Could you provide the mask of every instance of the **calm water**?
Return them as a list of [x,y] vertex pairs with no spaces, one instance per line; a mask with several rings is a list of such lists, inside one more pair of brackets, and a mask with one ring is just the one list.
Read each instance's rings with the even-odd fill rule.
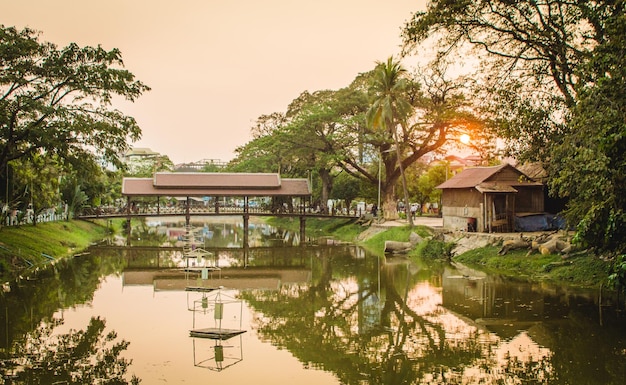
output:
[[[11,290],[0,296],[1,343],[3,383],[67,383],[80,373],[83,382],[98,382],[93,378],[139,378],[142,384],[241,384],[245,383],[266,384],[623,384],[626,377],[626,330],[623,317],[610,306],[599,306],[598,293],[507,280],[459,266],[411,262],[403,258],[386,258],[372,255],[355,246],[319,241],[313,246],[301,247],[297,235],[262,225],[253,226],[249,249],[241,250],[241,226],[235,223],[196,224],[198,247],[212,250],[212,257],[187,260],[179,249],[159,250],[148,245],[180,245],[184,229],[153,223],[134,232],[131,249],[109,245],[91,248],[90,253],[40,269],[32,278],[11,284]],[[190,330],[244,331],[226,340],[190,337]],[[197,287],[219,288],[209,292],[185,291]],[[221,271],[202,271],[201,267],[220,266]]]

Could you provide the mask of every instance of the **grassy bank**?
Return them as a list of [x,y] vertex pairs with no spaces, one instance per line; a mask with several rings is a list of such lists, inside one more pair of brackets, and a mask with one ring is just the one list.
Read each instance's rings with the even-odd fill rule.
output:
[[608,282],[610,263],[590,254],[584,254],[564,259],[558,254],[543,255],[535,252],[527,257],[527,250],[513,250],[504,255],[498,255],[499,248],[494,246],[488,246],[482,248],[471,250],[455,257],[454,260],[469,266],[476,267],[484,271],[510,276],[523,277],[536,281],[542,281],[584,287],[597,287]]
[[[498,255],[499,247],[495,246],[488,246],[468,251],[451,259],[454,261],[490,273],[514,277],[525,277],[531,280],[582,287],[597,287],[602,284],[606,285],[611,267],[609,263],[593,255],[581,255],[564,259],[558,254],[544,255],[537,253],[527,256],[527,250],[514,250],[504,255]],[[313,220],[307,219],[307,235],[329,235],[341,240],[355,242],[376,254],[382,254],[384,250],[384,242],[388,240],[407,242],[411,232],[416,232],[419,236],[425,237],[432,234],[432,229],[421,226],[411,228],[407,226],[391,227],[374,231],[370,228],[362,226],[351,221],[335,219],[327,219]],[[411,258],[434,258],[441,257],[441,251],[451,246],[438,241],[432,241],[421,243],[407,255]],[[286,226],[285,220],[271,219],[276,226]],[[291,226],[295,224],[294,231],[298,229],[299,222],[294,220]]]
[[35,226],[27,225],[16,227],[4,227],[0,229],[0,277],[3,282],[12,279],[15,274],[26,268],[46,263],[53,259],[62,258],[82,251],[92,243],[102,239],[106,236],[109,230],[106,226],[106,221],[96,221],[92,222],[74,220],[70,221],[41,223]]

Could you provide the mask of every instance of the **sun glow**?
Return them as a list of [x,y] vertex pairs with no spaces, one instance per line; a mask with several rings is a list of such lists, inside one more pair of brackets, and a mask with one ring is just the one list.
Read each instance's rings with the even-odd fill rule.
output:
[[459,138],[459,141],[464,144],[469,144],[470,140],[470,136],[467,134],[461,134]]

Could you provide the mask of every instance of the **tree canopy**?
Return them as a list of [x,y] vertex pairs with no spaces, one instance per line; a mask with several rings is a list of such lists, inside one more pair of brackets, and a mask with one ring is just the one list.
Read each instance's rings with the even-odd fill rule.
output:
[[56,154],[61,160],[97,157],[119,165],[119,155],[129,147],[129,140],[138,140],[142,132],[134,119],[111,107],[112,97],[119,96],[133,101],[150,88],[134,78],[134,74],[124,69],[120,51],[116,49],[107,51],[101,47],[80,47],[73,43],[62,49],[51,43],[40,42],[36,32],[27,28],[20,31],[12,27],[0,26],[0,170],[4,170],[8,162],[38,153]]
[[626,3],[612,0],[601,1],[527,0],[516,1],[494,0],[432,0],[425,12],[417,12],[403,29],[405,52],[412,52],[427,41],[434,42],[442,59],[469,47],[482,62],[476,77],[483,87],[485,114],[500,136],[508,141],[508,153],[523,161],[540,161],[546,166],[551,194],[569,199],[566,214],[570,223],[577,226],[579,241],[606,251],[620,252],[626,249],[623,239],[626,220],[624,213],[624,172],[625,142],[624,95],[624,59],[625,41],[624,18]]

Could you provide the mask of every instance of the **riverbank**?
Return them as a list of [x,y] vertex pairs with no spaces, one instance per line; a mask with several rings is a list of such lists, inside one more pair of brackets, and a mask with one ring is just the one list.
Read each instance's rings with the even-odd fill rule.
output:
[[[611,262],[590,253],[584,253],[573,256],[565,257],[559,254],[549,254],[545,255],[537,252],[529,253],[527,249],[508,251],[505,256],[499,254],[503,241],[520,238],[520,233],[500,233],[496,234],[474,233],[451,233],[443,230],[441,218],[425,217],[417,217],[414,221],[415,229],[428,228],[431,234],[439,233],[451,252],[451,261],[456,262],[491,273],[512,277],[525,278],[533,281],[554,283],[578,287],[596,288],[607,285],[611,269]],[[384,240],[407,241],[410,230],[406,220],[398,220],[380,224],[374,224],[357,238],[357,242],[373,245],[379,250]],[[408,254],[409,257],[424,257],[421,247],[417,248]],[[393,228],[405,228],[404,232]],[[418,231],[423,237],[424,229]]]
[[[579,255],[565,259],[557,254],[542,255],[537,253],[527,256],[527,250],[514,250],[504,255],[497,254],[504,236],[490,235],[490,241],[479,240],[484,234],[465,233],[457,236],[448,234],[441,241],[425,242],[407,254],[409,258],[442,258],[441,253],[451,252],[450,260],[489,272],[508,276],[525,277],[531,280],[565,284],[582,287],[598,287],[607,283],[611,266],[609,262],[590,254]],[[58,259],[79,253],[93,243],[105,238],[110,231],[105,221],[71,221],[67,222],[40,223],[36,226],[29,225],[0,229],[0,282],[6,282],[14,278],[19,272],[45,264]],[[439,217],[417,217],[414,222],[415,227],[409,227],[406,220],[388,221],[365,226],[346,219],[307,219],[307,235],[315,237],[329,235],[346,242],[354,242],[376,254],[383,255],[385,240],[407,242],[412,231],[427,239],[436,234],[444,234]],[[268,222],[281,227],[294,227],[294,231],[298,230],[299,222],[270,218]],[[118,228],[120,223],[113,222]]]
[[[408,253],[405,257],[427,259],[458,263],[494,274],[574,287],[595,288],[602,286],[606,288],[611,268],[611,262],[589,253],[581,254],[564,258],[559,254],[542,254],[536,252],[528,255],[528,249],[512,250],[503,255],[499,254],[502,242],[508,239],[519,238],[520,233],[499,233],[495,234],[477,233],[451,233],[443,230],[442,218],[423,216],[414,219],[414,227],[410,227],[406,219],[402,219],[364,225],[350,221],[334,219],[322,219],[318,221],[307,221],[307,234],[326,234],[347,242],[354,242],[378,255],[384,255],[384,241],[408,242],[411,232],[415,232],[422,237],[436,240],[423,242]],[[285,225],[284,221],[278,220],[271,222],[277,225]]]
[[107,227],[107,222],[103,220],[93,221],[70,220],[66,221],[40,223],[35,226],[31,225],[26,225],[15,227],[4,227],[0,229],[0,281],[5,282],[14,279],[16,275],[23,271],[43,265],[65,257],[79,253],[95,242],[99,241],[106,237],[112,230]]

